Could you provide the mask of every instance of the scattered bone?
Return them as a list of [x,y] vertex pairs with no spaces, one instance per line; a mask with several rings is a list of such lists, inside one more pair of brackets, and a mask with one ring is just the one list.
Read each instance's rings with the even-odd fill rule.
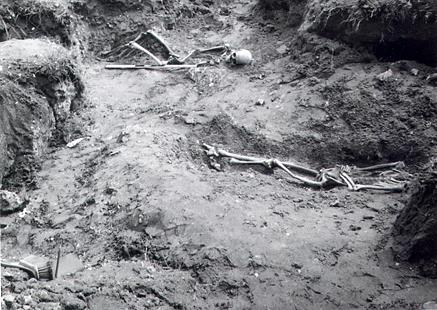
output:
[[85,139],[84,137],[80,138],[74,140],[70,142],[66,145],[68,149],[69,148],[73,148],[75,147]]
[[[106,53],[102,53],[103,55],[108,57],[115,56],[129,56],[134,54],[135,50],[146,54],[148,58],[152,59],[157,64],[153,65],[137,64],[139,65],[123,65],[119,64],[115,65],[108,65],[104,67],[107,69],[135,69],[158,70],[169,71],[195,68],[204,65],[213,65],[225,59],[230,63],[236,65],[246,65],[251,64],[253,60],[251,52],[247,50],[231,50],[230,46],[226,44],[204,49],[196,49],[191,51],[185,57],[181,57],[175,53],[165,41],[157,34],[151,30],[142,33],[133,40]],[[147,38],[151,38],[166,50],[168,56],[167,60],[161,60],[145,47],[141,45]],[[213,53],[211,52],[221,52],[222,54],[218,60],[209,62],[203,62],[195,64],[184,64],[188,59],[201,54]]]

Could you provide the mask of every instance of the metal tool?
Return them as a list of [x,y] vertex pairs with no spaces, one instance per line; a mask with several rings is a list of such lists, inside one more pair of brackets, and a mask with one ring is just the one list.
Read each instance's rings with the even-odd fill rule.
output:
[[53,280],[54,278],[51,262],[46,259],[33,255],[25,258],[17,262],[8,262],[2,261],[0,265],[4,267],[17,268],[25,271],[38,280]]

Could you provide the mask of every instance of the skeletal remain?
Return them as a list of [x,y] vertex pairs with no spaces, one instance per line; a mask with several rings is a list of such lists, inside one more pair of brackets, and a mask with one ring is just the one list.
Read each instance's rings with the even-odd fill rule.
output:
[[[319,171],[290,162],[283,162],[277,159],[268,159],[242,155],[228,152],[224,150],[216,148],[207,144],[202,144],[208,157],[226,157],[230,158],[229,164],[249,164],[262,165],[269,169],[273,169],[277,167],[284,171],[294,179],[300,181],[309,186],[317,188],[322,188],[330,186],[347,186],[349,190],[355,191],[368,189],[373,190],[379,190],[391,192],[403,191],[406,181],[397,179],[395,177],[403,174],[408,177],[412,177],[408,173],[398,170],[404,167],[403,162],[390,163],[361,168],[353,166],[337,166],[333,168],[323,169]],[[361,184],[357,183],[358,179],[367,173],[384,169],[390,169],[390,170],[379,174],[377,178],[371,178],[379,181],[374,184]],[[312,178],[302,176],[291,171],[293,170],[312,177]]]
[[[111,56],[126,57],[134,55],[138,51],[144,53],[155,62],[159,66],[166,67],[162,69],[186,69],[195,67],[206,63],[201,63],[193,65],[184,65],[187,60],[192,57],[201,54],[216,52],[223,52],[219,59],[221,60],[225,59],[229,53],[233,55],[236,53],[231,50],[228,44],[216,46],[209,48],[192,50],[185,57],[181,57],[175,53],[165,41],[165,40],[151,30],[140,34],[133,40],[106,53],[101,53],[105,56]],[[165,50],[168,55],[168,59],[163,61],[150,51],[140,44],[144,45],[148,37],[153,39]],[[107,65],[106,69],[143,69],[158,70],[157,68],[144,65],[137,66],[135,65]],[[173,66],[175,67],[168,67]]]
[[227,58],[227,62],[228,62],[234,65],[248,65],[252,63],[253,61],[252,55],[250,51],[243,49],[239,50],[231,51],[230,55]]

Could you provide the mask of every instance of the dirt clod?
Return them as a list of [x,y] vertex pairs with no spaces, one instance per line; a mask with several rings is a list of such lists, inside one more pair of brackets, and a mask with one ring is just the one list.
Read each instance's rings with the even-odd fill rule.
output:
[[16,212],[22,210],[24,207],[24,201],[15,193],[4,190],[0,190],[0,211],[2,214],[6,214]]

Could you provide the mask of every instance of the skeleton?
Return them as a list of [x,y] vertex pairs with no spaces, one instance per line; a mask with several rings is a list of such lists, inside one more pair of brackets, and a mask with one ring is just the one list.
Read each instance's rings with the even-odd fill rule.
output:
[[[106,69],[138,69],[161,70],[171,70],[188,69],[210,64],[209,62],[203,62],[195,64],[185,64],[188,59],[203,54],[217,52],[222,53],[216,62],[219,62],[224,59],[232,64],[237,64],[240,59],[246,60],[244,64],[249,64],[251,60],[247,62],[246,58],[251,58],[250,52],[245,50],[232,50],[228,44],[220,45],[205,49],[198,49],[190,51],[184,58],[175,53],[162,37],[151,30],[147,30],[149,31],[142,33],[133,40],[108,52],[101,54],[105,57],[116,57],[120,58],[133,56],[140,52],[146,54],[149,58],[155,62],[155,65],[107,65]],[[154,45],[164,56],[167,60],[160,60],[157,56],[147,49],[142,46],[144,45]]]
[[[230,158],[229,164],[256,165],[262,165],[268,169],[279,168],[284,171],[293,178],[311,187],[318,188],[323,188],[337,186],[347,186],[349,190],[353,191],[366,190],[378,190],[390,192],[396,192],[403,191],[408,181],[412,176],[408,173],[402,170],[405,166],[403,162],[396,162],[383,164],[361,168],[355,166],[339,165],[333,168],[323,169],[319,171],[290,162],[284,162],[277,159],[270,159],[260,158],[231,153],[221,149],[216,148],[207,144],[203,144],[206,154],[210,159],[214,160],[221,157],[226,157]],[[298,172],[308,176],[303,176],[299,174],[292,172],[292,170]],[[372,184],[360,184],[370,182]]]

